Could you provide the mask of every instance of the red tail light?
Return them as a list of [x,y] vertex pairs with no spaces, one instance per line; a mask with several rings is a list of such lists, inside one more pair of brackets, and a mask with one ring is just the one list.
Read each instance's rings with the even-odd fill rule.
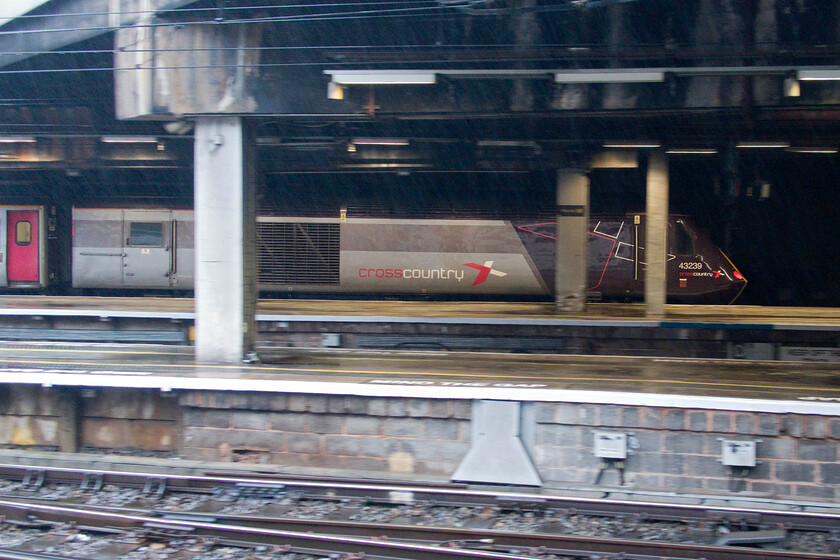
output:
[[743,276],[739,271],[735,270],[734,273],[735,278],[741,280],[745,280],[745,278]]

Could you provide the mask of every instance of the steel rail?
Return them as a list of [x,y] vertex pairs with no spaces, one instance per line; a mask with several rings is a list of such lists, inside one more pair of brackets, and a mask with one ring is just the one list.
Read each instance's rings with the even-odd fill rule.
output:
[[[836,531],[840,525],[840,513],[828,513],[696,504],[671,504],[643,501],[570,497],[541,494],[465,489],[457,484],[453,488],[382,482],[337,482],[333,479],[296,478],[280,476],[275,479],[221,476],[194,476],[170,474],[22,466],[18,465],[0,465],[0,477],[23,480],[34,478],[42,483],[53,482],[84,484],[86,480],[96,480],[95,484],[109,484],[148,489],[149,493],[161,494],[168,491],[210,493],[226,487],[246,492],[303,492],[310,499],[361,499],[370,503],[397,504],[423,502],[429,505],[491,507],[510,510],[557,511],[567,514],[595,515],[612,517],[623,516],[644,520],[716,522],[738,525],[783,527],[790,529],[821,531]],[[732,496],[741,502],[746,498]]]
[[83,509],[0,501],[0,511],[7,519],[40,520],[61,523],[89,524],[96,527],[117,527],[157,531],[163,535],[184,535],[219,539],[227,543],[233,543],[273,545],[359,555],[414,560],[529,560],[550,554],[617,554],[626,559],[677,559],[714,560],[775,559],[826,560],[837,556],[826,554],[654,542],[630,540],[557,536],[552,539],[550,548],[525,544],[506,544],[483,540],[454,539],[434,545],[421,542],[403,542],[344,536],[339,534],[316,534],[311,532],[291,531],[172,519],[110,513]]
[[[488,529],[474,529],[340,521],[296,520],[250,516],[203,514],[184,514],[183,520],[218,522],[235,525],[288,531],[307,530],[322,534],[328,533],[394,541],[405,540],[423,542],[447,543],[464,548],[539,550],[551,551],[566,550],[582,550],[591,546],[599,552],[612,554],[623,553],[658,556],[662,554],[675,554],[680,557],[709,559],[718,554],[726,557],[751,558],[811,558],[808,553],[737,548],[707,544],[648,541],[610,537],[582,537],[571,535],[543,533],[518,533]],[[163,519],[178,519],[180,515],[169,512],[159,512]],[[826,558],[824,554],[815,553],[813,558]]]

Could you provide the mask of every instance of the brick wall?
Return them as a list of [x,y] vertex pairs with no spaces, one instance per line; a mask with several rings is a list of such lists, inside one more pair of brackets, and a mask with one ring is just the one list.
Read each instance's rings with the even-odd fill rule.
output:
[[[840,435],[840,417],[764,414],[718,411],[554,403],[536,403],[533,458],[542,480],[547,483],[594,485],[602,462],[593,455],[594,430],[628,433],[631,454],[623,465],[626,485],[636,489],[650,488],[669,491],[756,492],[794,499],[840,499],[840,469],[837,446]],[[254,461],[294,466],[451,476],[470,447],[470,401],[216,392],[190,392],[179,398],[184,411],[183,454],[185,459],[220,461]],[[757,441],[757,466],[743,473],[721,464],[721,439]],[[618,485],[618,472],[610,467],[603,472],[599,484]]]
[[[594,430],[631,433],[628,442],[634,448],[625,463],[625,482],[635,488],[652,488],[677,491],[701,490],[718,492],[734,489],[771,494],[790,499],[840,499],[840,469],[838,451],[840,436],[840,417],[699,410],[554,403],[538,403],[536,413],[536,442],[534,459],[543,480],[593,484],[601,466],[600,460],[594,457]],[[744,473],[721,464],[722,439],[757,442],[756,453],[758,464]],[[602,473],[601,484],[618,484],[618,472],[610,467]]]
[[[106,449],[126,447],[142,450],[179,452],[182,458],[196,460],[258,462],[290,466],[316,467],[450,478],[471,447],[472,401],[209,391],[180,392],[178,396],[153,390],[113,389],[86,390],[22,385],[0,386],[0,445],[26,448],[41,447],[69,449],[74,438],[80,446]],[[625,484],[632,489],[657,489],[666,491],[753,492],[800,500],[817,499],[840,500],[840,416],[823,416],[560,403],[534,403],[533,420],[521,428],[534,436],[526,442],[540,477],[548,485],[618,485],[618,472],[612,467],[601,472],[602,462],[594,456],[594,431],[627,433],[631,452],[623,466]],[[756,442],[757,465],[743,472],[721,465],[722,439]]]
[[296,466],[449,476],[469,449],[471,405],[469,401],[457,401],[312,395],[215,392],[189,392],[179,399],[184,409],[183,456],[187,459],[218,461],[254,461]]

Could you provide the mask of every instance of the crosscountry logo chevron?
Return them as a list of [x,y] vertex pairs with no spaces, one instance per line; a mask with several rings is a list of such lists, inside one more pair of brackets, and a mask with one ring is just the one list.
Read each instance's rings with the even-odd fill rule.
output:
[[508,273],[492,268],[494,261],[486,261],[483,266],[475,263],[464,263],[464,266],[466,266],[477,269],[479,272],[475,280],[472,285],[475,286],[484,283],[488,278],[490,274],[501,277],[507,276]]

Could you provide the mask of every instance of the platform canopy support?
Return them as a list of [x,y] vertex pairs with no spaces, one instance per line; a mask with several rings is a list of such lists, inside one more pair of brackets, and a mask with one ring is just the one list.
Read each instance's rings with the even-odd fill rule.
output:
[[589,215],[590,181],[585,171],[574,169],[563,169],[558,172],[556,192],[557,207],[556,220],[555,300],[557,311],[561,313],[580,313],[584,311],[586,299],[587,261],[587,240]]
[[664,317],[667,292],[667,243],[669,208],[669,175],[666,155],[660,149],[651,153],[648,161],[646,203],[645,240],[644,254],[645,258],[645,307],[647,317]]
[[255,338],[255,314],[257,294],[255,248],[255,176],[253,151],[255,144],[250,127],[240,117],[197,117],[195,125],[195,178],[196,272],[195,305],[196,311],[196,359],[201,362],[238,363],[253,349]]

